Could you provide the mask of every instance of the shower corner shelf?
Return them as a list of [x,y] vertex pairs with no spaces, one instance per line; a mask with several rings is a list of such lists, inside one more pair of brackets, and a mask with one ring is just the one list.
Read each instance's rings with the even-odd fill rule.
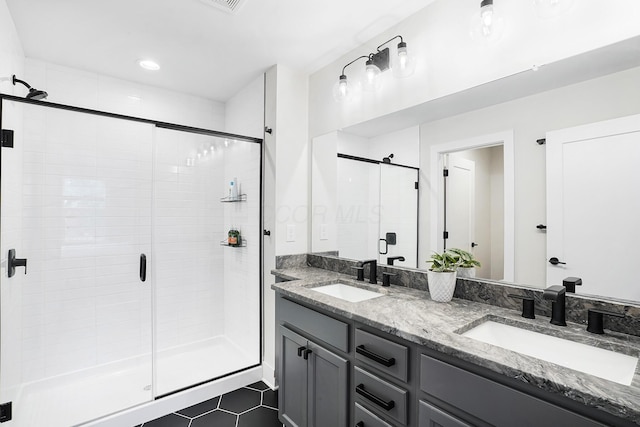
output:
[[246,247],[247,245],[246,241],[243,237],[240,244],[229,244],[227,240],[224,240],[220,241],[220,245],[222,246],[235,247]]
[[247,195],[245,194],[241,194],[236,197],[230,197],[232,196],[225,197],[220,199],[221,202],[225,203],[229,203],[246,201],[247,199]]

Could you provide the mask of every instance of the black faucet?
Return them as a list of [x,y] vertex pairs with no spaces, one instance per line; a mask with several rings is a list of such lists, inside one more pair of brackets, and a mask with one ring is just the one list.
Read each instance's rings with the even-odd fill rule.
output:
[[391,257],[388,257],[387,260],[387,265],[393,266],[394,265],[394,261],[397,260],[401,262],[405,261],[405,257],[401,256],[395,256]]
[[370,264],[370,280],[369,280],[371,284],[377,284],[377,260],[376,259],[363,261],[359,265],[363,266],[366,264]]
[[566,287],[558,285],[554,285],[545,289],[543,295],[543,299],[552,301],[552,315],[550,323],[555,325],[562,326],[566,326],[565,313],[565,301]]

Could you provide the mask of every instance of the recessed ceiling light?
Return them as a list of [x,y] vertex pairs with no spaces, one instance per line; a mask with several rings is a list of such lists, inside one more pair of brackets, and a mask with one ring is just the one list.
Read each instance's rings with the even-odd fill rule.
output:
[[160,68],[159,64],[152,60],[147,59],[143,59],[138,61],[139,66],[146,70],[155,71],[159,70]]

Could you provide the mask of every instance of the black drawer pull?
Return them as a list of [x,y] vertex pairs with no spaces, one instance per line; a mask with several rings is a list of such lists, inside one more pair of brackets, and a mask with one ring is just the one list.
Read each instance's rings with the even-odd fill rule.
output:
[[391,366],[395,365],[395,358],[385,358],[385,357],[370,351],[366,349],[364,345],[360,345],[356,347],[356,352],[370,359],[387,367],[391,367]]
[[297,353],[298,357],[302,357],[302,353],[306,350],[306,347],[304,346],[302,346],[297,349]]
[[304,360],[308,360],[309,355],[312,353],[312,350],[308,349],[305,349],[303,353],[303,358]]
[[395,407],[395,403],[393,400],[385,401],[379,397],[365,390],[364,384],[359,384],[356,388],[356,392],[365,398],[379,406],[388,411]]

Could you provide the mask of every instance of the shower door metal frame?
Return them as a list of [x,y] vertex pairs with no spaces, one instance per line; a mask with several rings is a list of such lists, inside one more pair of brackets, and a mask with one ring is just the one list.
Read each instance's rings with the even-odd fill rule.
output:
[[[0,93],[0,130],[2,129],[3,115],[3,106],[5,101],[10,101],[44,107],[124,120],[148,124],[160,128],[204,135],[231,139],[260,144],[260,174],[259,185],[260,189],[259,200],[259,224],[258,235],[263,236],[263,199],[264,195],[263,180],[264,169],[263,165],[264,157],[264,140],[259,138],[196,127],[126,115],[81,107],[23,98],[18,96]],[[263,337],[260,336],[258,351],[258,363],[205,381],[200,382],[178,390],[155,397],[155,400],[195,387],[208,383],[242,372],[261,366],[263,351]],[[260,241],[259,248],[259,299],[260,303],[258,328],[261,336],[263,329],[263,302],[264,298],[263,285],[263,245]],[[0,166],[2,157],[2,147],[0,147]],[[0,183],[2,179],[1,166],[0,167]],[[1,203],[0,205],[0,216],[1,214]]]

